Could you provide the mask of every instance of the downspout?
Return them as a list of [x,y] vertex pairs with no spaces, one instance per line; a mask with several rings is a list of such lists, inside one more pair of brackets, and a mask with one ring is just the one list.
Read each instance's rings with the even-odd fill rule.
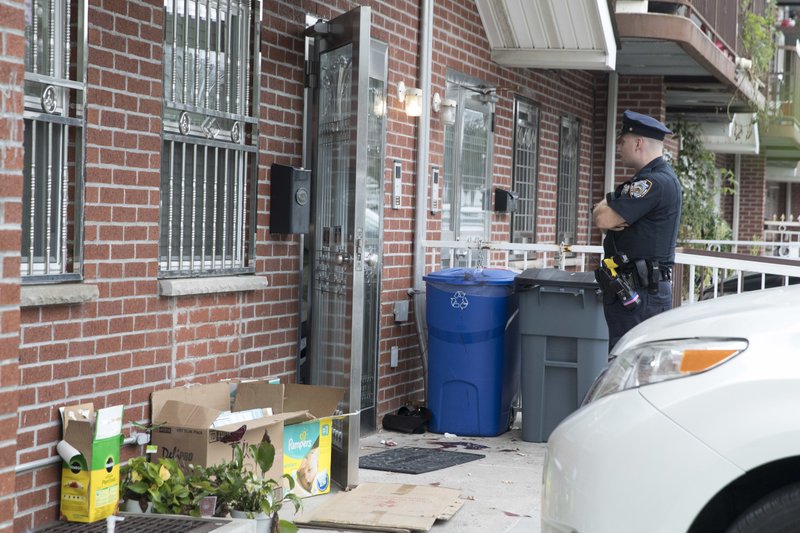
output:
[[422,113],[418,124],[417,149],[415,223],[415,233],[413,255],[413,287],[411,291],[414,301],[414,315],[423,374],[423,399],[426,398],[428,370],[427,347],[427,335],[425,309],[425,290],[423,279],[425,267],[425,252],[423,243],[427,235],[427,201],[428,197],[427,176],[429,157],[432,48],[433,20],[433,0],[422,0],[420,35],[420,83],[423,96]]
[[618,106],[618,73],[615,71],[609,73],[608,84],[608,101],[607,106],[608,110],[606,132],[605,163],[605,171],[604,194],[614,190],[615,186],[616,141],[616,121]]
[[[735,177],[733,202],[732,225],[732,241],[739,241],[740,206],[741,174],[741,154],[735,154],[734,159],[734,173]],[[734,246],[734,252],[737,252],[737,246]]]

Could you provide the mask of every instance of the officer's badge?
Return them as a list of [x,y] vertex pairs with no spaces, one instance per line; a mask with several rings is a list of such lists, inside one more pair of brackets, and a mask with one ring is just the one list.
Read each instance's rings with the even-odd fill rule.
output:
[[639,198],[643,197],[651,190],[652,184],[651,180],[646,179],[632,183],[629,194],[631,198]]

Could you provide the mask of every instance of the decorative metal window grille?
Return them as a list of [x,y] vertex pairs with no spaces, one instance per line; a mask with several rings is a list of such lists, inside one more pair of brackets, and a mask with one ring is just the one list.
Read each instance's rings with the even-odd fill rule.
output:
[[[85,2],[73,0],[28,0],[25,11],[25,37],[26,43],[24,93],[24,172],[21,255],[21,273],[24,283],[54,282],[80,279],[82,275],[82,211],[86,77],[85,63],[86,51],[86,27]],[[10,134],[13,140],[16,131],[12,127]]]
[[560,127],[560,139],[558,173],[557,200],[557,243],[575,244],[577,232],[577,184],[579,160],[580,120],[562,116]]
[[519,243],[535,243],[536,223],[536,206],[538,159],[538,143],[539,109],[529,102],[524,100],[517,100],[515,111],[515,124],[513,154],[513,190],[518,194],[517,205],[517,212],[512,215],[512,242]]
[[257,113],[259,78],[259,37],[261,2],[245,0],[165,0],[164,81],[164,106],[161,187],[160,277],[178,277],[234,274],[254,271],[255,207],[258,142]]

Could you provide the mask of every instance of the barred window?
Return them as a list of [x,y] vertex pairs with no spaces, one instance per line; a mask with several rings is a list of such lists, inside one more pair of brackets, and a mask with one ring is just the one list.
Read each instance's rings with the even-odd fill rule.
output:
[[539,109],[527,100],[517,99],[515,109],[515,123],[513,153],[513,190],[518,194],[517,210],[512,216],[512,242],[519,243],[535,243],[536,219],[536,207],[538,160],[538,143]]
[[76,280],[82,277],[82,212],[86,75],[86,27],[85,2],[72,0],[34,0],[26,2],[25,29],[24,164],[21,260],[22,283],[35,283]]
[[574,244],[577,234],[577,185],[579,158],[580,120],[562,116],[560,127],[560,135],[557,195],[557,243]]
[[237,274],[254,271],[253,261],[255,230],[255,182],[257,167],[257,113],[259,74],[259,36],[260,2],[247,0],[165,0],[164,65],[164,107],[161,184],[159,277]]

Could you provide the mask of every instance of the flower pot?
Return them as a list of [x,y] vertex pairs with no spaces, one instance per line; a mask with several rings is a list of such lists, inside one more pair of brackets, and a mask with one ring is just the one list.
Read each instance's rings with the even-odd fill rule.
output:
[[[252,519],[256,521],[256,533],[269,533],[272,521],[272,517],[268,517],[265,512],[253,513],[254,518]],[[232,518],[241,518],[248,519],[247,512],[238,510],[231,510],[230,513]]]
[[122,506],[124,511],[129,513],[148,514],[152,514],[152,502],[148,501],[146,509],[143,512],[139,501],[134,499],[126,499]]

